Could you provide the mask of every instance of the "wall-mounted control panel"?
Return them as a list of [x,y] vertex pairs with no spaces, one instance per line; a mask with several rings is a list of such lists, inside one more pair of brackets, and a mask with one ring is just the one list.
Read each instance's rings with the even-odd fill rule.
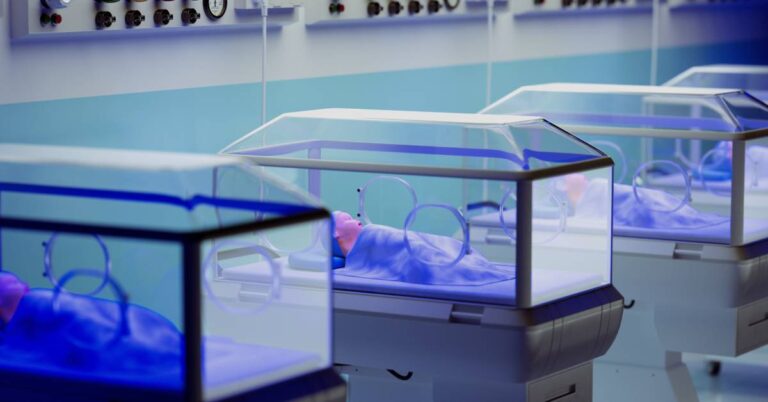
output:
[[[226,29],[246,29],[260,26],[261,22],[260,7],[254,7],[254,0],[11,0],[12,36],[14,40],[56,38],[79,36],[95,37],[119,34],[127,35],[154,32]],[[294,22],[297,18],[295,8],[301,5],[301,0],[270,0],[269,25],[279,26]]]
[[516,17],[525,16],[548,15],[556,15],[558,14],[567,15],[590,14],[604,12],[650,10],[654,0],[519,0],[514,2],[513,12]]
[[[313,0],[305,3],[306,11],[305,17],[307,25],[369,24],[433,20],[485,18],[487,14],[487,5],[486,0]],[[495,9],[506,9],[508,0],[493,0]]]

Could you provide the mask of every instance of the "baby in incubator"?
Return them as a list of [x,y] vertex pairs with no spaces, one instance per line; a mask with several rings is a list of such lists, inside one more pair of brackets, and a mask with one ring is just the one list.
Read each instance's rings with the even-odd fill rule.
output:
[[[404,230],[376,224],[363,225],[346,212],[337,211],[333,213],[334,223],[334,255],[345,259],[344,267],[333,271],[336,275],[434,285],[482,285],[507,280],[514,277],[514,270],[494,265],[473,248],[465,249],[462,242],[453,238],[431,234],[409,231],[408,238],[409,246],[406,246]],[[463,253],[463,257],[455,261]]]
[[[639,187],[635,189],[630,185],[613,183],[613,217],[615,226],[621,226],[656,229],[691,229],[709,227],[721,224],[729,220],[720,215],[698,211],[687,203],[681,206],[681,198],[662,190]],[[606,179],[595,179],[589,180],[584,174],[572,174],[565,177],[559,185],[559,190],[566,194],[573,216],[585,218],[603,216],[611,209],[609,203],[610,197],[605,193],[611,190]]]
[[[183,340],[180,333],[171,322],[158,314],[144,308],[132,305],[126,311],[127,327],[121,326],[120,303],[61,292],[57,295],[50,289],[31,289],[14,275],[6,272],[0,272],[0,361],[36,365],[45,362],[62,368],[103,372],[129,373],[147,375],[178,371],[181,366]],[[124,334],[120,328],[129,328]]]

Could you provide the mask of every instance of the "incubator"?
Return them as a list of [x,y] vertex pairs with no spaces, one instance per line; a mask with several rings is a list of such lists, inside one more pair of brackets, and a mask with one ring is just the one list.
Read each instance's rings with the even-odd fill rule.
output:
[[752,65],[708,65],[692,67],[663,84],[666,86],[683,87],[724,88],[739,88],[747,91],[753,96],[765,102],[768,100],[768,66]]
[[[614,279],[617,287],[629,302],[622,328],[615,345],[597,367],[608,367],[599,378],[600,399],[626,398],[626,388],[611,386],[619,376],[640,390],[652,387],[658,400],[697,400],[679,351],[736,356],[768,343],[768,190],[768,107],[742,90],[587,84],[550,84],[522,87],[482,111],[487,114],[527,113],[541,115],[611,155],[615,162],[614,207]],[[581,204],[595,206],[587,190]]]
[[[335,361],[341,372],[348,374],[351,400],[496,400],[500,398],[536,401],[591,397],[591,359],[604,353],[616,333],[621,316],[621,298],[611,286],[611,207],[574,216],[572,193],[584,182],[590,182],[596,201],[611,206],[612,161],[601,152],[539,118],[367,110],[329,109],[284,114],[229,146],[223,152],[246,157],[264,169],[318,197],[334,214]],[[284,277],[301,277],[302,270],[285,269]]]
[[[79,400],[219,400],[242,397],[266,400],[344,400],[344,384],[331,368],[330,218],[328,212],[304,195],[240,159],[232,157],[4,144],[0,148],[0,400],[72,401]],[[284,280],[282,273],[292,255],[300,253],[313,261],[303,272],[310,280],[299,283]],[[226,276],[230,270],[252,273],[248,280],[233,281]]]

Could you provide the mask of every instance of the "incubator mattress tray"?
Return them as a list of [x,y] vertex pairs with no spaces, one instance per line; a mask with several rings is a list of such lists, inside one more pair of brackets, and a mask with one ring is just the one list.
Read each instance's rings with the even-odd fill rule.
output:
[[[484,285],[429,285],[377,279],[373,279],[335,274],[333,278],[334,289],[390,295],[394,295],[489,304],[515,305],[516,300],[516,283],[514,279],[507,280]],[[535,290],[539,295],[558,297],[569,296],[576,285],[599,286],[601,282],[601,276],[552,269],[534,271],[533,282]],[[236,281],[248,282],[271,283],[270,272],[266,267],[257,267],[261,262],[224,270],[224,279]],[[290,268],[287,258],[276,259],[281,268],[281,283],[290,286],[307,286],[318,277],[316,272]]]

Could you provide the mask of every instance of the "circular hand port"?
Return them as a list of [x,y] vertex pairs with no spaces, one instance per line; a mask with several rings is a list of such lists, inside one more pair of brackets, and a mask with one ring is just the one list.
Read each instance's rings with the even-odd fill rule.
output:
[[145,22],[145,17],[140,11],[136,10],[131,10],[126,13],[125,20],[127,27],[137,27],[141,25],[144,20]]
[[403,8],[399,1],[390,1],[388,5],[388,12],[390,16],[399,15]]
[[116,22],[116,18],[111,12],[105,11],[100,11],[96,13],[95,21],[97,28],[108,28],[112,26],[112,24]]
[[418,1],[415,0],[411,0],[408,4],[408,12],[411,14],[418,14],[423,8],[422,4]]
[[380,14],[382,10],[382,6],[378,2],[374,1],[368,3],[367,9],[368,15],[372,17]]
[[199,20],[201,16],[196,10],[191,8],[187,8],[182,11],[182,20],[184,24],[194,24]]
[[427,8],[429,13],[436,13],[440,10],[441,6],[441,3],[437,0],[430,0],[427,4]]
[[172,19],[173,21],[173,16],[168,10],[164,9],[159,9],[155,11],[154,16],[154,20],[155,24],[164,26],[169,24]]

